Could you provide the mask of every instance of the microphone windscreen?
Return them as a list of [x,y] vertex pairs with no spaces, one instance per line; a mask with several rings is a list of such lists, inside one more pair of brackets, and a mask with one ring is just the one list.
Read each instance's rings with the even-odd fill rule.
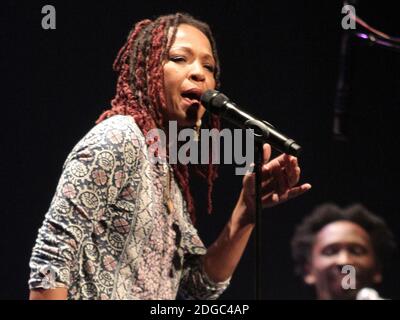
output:
[[371,288],[362,288],[358,293],[356,297],[356,300],[382,300],[377,291]]
[[229,100],[229,98],[223,94],[215,90],[207,90],[207,91],[203,93],[200,99],[201,102],[206,109],[212,113],[219,115],[225,111],[226,109],[226,105],[225,105]]
[[207,109],[211,101],[219,92],[215,90],[206,90],[201,96],[200,100],[204,107]]

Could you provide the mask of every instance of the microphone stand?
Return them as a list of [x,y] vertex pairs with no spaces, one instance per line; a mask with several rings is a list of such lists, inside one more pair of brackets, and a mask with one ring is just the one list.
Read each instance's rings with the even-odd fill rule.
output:
[[261,249],[262,239],[261,235],[262,209],[262,196],[261,187],[262,177],[263,155],[263,144],[257,141],[255,144],[255,199],[256,203],[255,234],[255,294],[256,300],[261,300],[262,296],[261,283]]

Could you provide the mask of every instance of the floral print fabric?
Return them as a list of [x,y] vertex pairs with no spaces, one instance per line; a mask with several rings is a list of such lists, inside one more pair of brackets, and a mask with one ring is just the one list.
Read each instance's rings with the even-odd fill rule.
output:
[[[171,179],[170,191],[174,204],[174,211],[169,213],[164,203],[164,194],[169,164],[153,164],[149,159],[143,134],[130,116],[116,115],[95,126],[73,149],[65,161],[61,177],[33,249],[30,263],[31,273],[29,283],[30,289],[62,287],[68,288],[68,299],[175,299],[178,295],[187,299],[215,299],[229,286],[229,280],[221,283],[213,283],[202,270],[201,257],[207,252],[190,220],[184,199],[175,179]],[[49,279],[49,269],[53,279]]]

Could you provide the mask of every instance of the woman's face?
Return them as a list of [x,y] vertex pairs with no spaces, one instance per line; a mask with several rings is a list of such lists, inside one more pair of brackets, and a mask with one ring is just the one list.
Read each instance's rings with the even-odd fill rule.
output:
[[168,120],[175,120],[180,127],[193,127],[196,123],[204,114],[205,110],[200,101],[201,94],[208,89],[214,89],[216,84],[214,76],[215,62],[212,52],[211,45],[206,35],[202,33],[199,29],[187,24],[182,24],[178,27],[175,40],[171,47],[166,61],[163,67],[164,75],[164,84],[166,97],[167,107],[163,112]]

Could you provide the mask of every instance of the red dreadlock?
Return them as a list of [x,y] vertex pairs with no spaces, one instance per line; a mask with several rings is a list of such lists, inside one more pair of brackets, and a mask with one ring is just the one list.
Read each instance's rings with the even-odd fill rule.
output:
[[[103,113],[95,123],[99,123],[105,119],[118,114],[131,115],[145,136],[151,129],[158,128],[163,129],[165,124],[161,111],[166,104],[164,85],[163,62],[174,40],[178,26],[184,23],[194,26],[204,33],[210,41],[216,65],[214,75],[218,87],[220,67],[215,42],[208,25],[195,19],[188,14],[178,13],[174,15],[161,16],[153,21],[146,19],[137,23],[129,34],[126,42],[119,52],[113,66],[114,70],[119,72],[115,97],[111,102],[111,108]],[[195,220],[195,210],[192,195],[190,191],[189,182],[190,175],[188,166],[179,163],[172,166],[179,185],[184,196],[193,224]],[[208,194],[208,213],[212,212],[212,196],[213,183],[217,176],[217,166],[210,162],[208,165],[195,165],[194,172],[207,180]],[[219,118],[210,115],[210,128],[220,128]],[[168,30],[172,28],[172,36],[168,40]]]

